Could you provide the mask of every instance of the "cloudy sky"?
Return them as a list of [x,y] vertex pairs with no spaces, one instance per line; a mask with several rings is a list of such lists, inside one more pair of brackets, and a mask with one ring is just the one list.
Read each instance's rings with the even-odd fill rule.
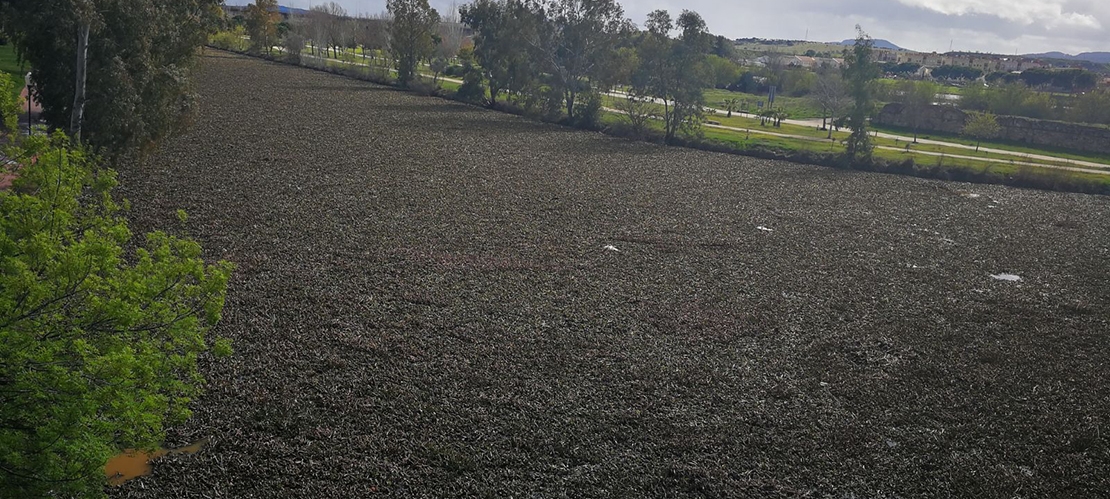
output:
[[[622,0],[626,15],[641,25],[649,11],[660,8],[678,12],[685,8],[701,13],[714,33],[734,38],[747,37],[805,39],[820,41],[837,41],[854,37],[854,25],[859,24],[875,38],[887,39],[903,47],[923,51],[948,51],[950,44],[956,50],[1008,53],[1026,53],[1058,50],[1074,54],[1087,51],[1110,51],[1110,0],[762,0],[750,1],[728,0]],[[376,13],[384,10],[385,0],[336,0],[352,13]],[[324,0],[282,0],[281,4],[304,8]],[[429,0],[433,7],[444,13],[452,4],[451,0]],[[246,3],[247,0],[228,0],[228,3]]]

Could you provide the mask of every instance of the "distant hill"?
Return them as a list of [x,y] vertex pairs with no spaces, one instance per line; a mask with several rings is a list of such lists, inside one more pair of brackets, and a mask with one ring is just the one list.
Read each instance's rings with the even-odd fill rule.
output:
[[[906,50],[896,45],[889,41],[882,39],[874,39],[873,41],[876,48],[886,49],[893,50]],[[855,46],[855,39],[848,39],[850,40],[845,40],[839,43],[839,45],[850,46]]]
[[1091,52],[1081,53],[1077,55],[1072,55],[1060,52],[1048,52],[1037,54],[1027,54],[1022,57],[1029,58],[1042,58],[1066,60],[1086,61],[1101,64],[1110,64],[1110,52]]

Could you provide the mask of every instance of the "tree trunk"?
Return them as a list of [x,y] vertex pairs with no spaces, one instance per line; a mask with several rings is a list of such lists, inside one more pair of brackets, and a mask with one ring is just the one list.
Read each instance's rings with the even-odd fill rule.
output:
[[87,52],[90,29],[90,22],[86,19],[82,19],[78,28],[77,53],[75,73],[75,93],[73,106],[71,111],[70,132],[74,142],[80,142],[84,108],[85,104],[87,57]]

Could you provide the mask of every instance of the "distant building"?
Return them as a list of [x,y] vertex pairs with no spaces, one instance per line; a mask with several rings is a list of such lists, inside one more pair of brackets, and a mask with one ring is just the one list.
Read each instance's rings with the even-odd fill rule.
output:
[[[310,12],[304,9],[288,7],[279,5],[277,11],[282,17],[284,20],[288,20],[291,16],[302,16],[307,14]],[[227,4],[221,6],[224,11],[226,16],[230,18],[232,17],[245,15],[248,5],[225,5]]]
[[836,58],[825,58],[805,56],[790,56],[783,59],[784,64],[790,67],[804,68],[814,70],[823,67],[829,67],[838,68],[843,66],[845,60]]

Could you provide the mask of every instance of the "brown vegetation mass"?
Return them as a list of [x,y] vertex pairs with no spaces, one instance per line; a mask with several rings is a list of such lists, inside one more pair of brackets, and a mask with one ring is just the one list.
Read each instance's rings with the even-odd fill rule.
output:
[[[136,231],[172,225],[176,207],[190,212],[190,230],[211,254],[238,263],[220,332],[235,340],[235,357],[204,366],[211,385],[189,423],[172,431],[176,444],[208,437],[212,443],[197,455],[168,457],[148,476],[114,491],[115,497],[414,497],[680,497],[1095,496],[1110,489],[1110,368],[1107,363],[1110,302],[1110,199],[844,171],[625,141],[259,60],[210,53],[201,76],[202,107],[192,132],[169,143],[148,165],[122,173]],[[995,281],[990,274],[1020,274],[1020,282]]]

